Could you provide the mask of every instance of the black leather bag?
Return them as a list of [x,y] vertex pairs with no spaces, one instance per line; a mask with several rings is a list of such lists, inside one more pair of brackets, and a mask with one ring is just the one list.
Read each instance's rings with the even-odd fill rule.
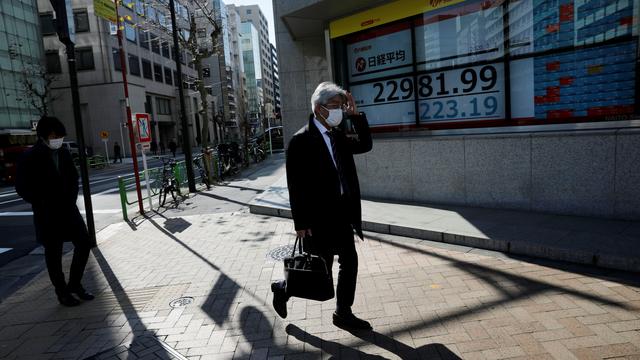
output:
[[335,296],[331,271],[322,257],[310,254],[302,251],[302,239],[297,236],[291,256],[284,259],[284,271],[286,282],[286,291],[287,295],[313,300],[324,301],[331,299]]

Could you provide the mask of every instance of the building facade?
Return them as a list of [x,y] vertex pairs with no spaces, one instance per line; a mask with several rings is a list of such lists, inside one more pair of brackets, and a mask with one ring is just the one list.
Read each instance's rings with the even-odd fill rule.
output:
[[[140,0],[124,0],[119,10],[123,22],[122,27],[131,113],[146,112],[152,116],[152,138],[166,147],[169,141],[182,142],[177,76],[171,34],[166,30],[170,24],[169,11],[160,5],[151,5]],[[76,32],[76,50],[80,103],[87,147],[95,153],[106,152],[100,133],[104,131],[109,133],[108,149],[112,148],[113,141],[121,143],[125,152],[129,154],[129,144],[121,65],[115,25],[95,15],[92,0],[72,0]],[[59,42],[52,23],[54,17],[49,0],[38,0],[44,46],[49,66],[58,70],[59,78],[52,86],[52,93],[55,97],[52,112],[64,122],[71,137],[75,134],[73,123],[73,115],[64,45]],[[189,132],[194,145],[198,133],[196,123],[198,98],[194,81],[196,74],[188,54],[182,50],[181,60],[184,79],[184,90]],[[188,20],[188,10],[180,5],[177,16],[183,21]]]
[[[264,108],[273,108],[275,103],[274,84],[272,64],[271,47],[269,40],[269,34],[268,23],[261,10],[258,5],[251,5],[247,6],[238,6],[237,10],[240,15],[242,22],[249,22],[254,26],[258,34],[258,47],[261,72],[257,77],[260,81],[260,90],[262,94],[260,106]],[[271,107],[266,105],[271,103]]]
[[230,92],[230,101],[235,106],[237,133],[238,139],[245,136],[245,128],[249,126],[247,120],[247,102],[246,79],[244,71],[244,66],[240,35],[241,25],[241,19],[234,5],[226,5],[228,32],[228,42],[230,57],[232,92]]
[[271,52],[271,63],[273,78],[273,83],[274,105],[274,117],[280,126],[281,115],[280,117],[281,111],[280,84],[279,77],[278,62],[277,51],[275,45],[270,44]]
[[309,120],[311,94],[319,82],[333,80],[353,93],[360,110],[366,112],[374,134],[374,150],[357,158],[363,196],[409,202],[499,208],[634,220],[640,219],[640,191],[636,185],[640,179],[640,127],[638,63],[640,1],[518,1],[452,0],[417,3],[413,1],[357,1],[318,0],[301,3],[274,0],[283,114],[286,140]]
[[263,115],[262,97],[263,95],[261,86],[262,64],[260,56],[260,49],[259,34],[257,30],[251,22],[242,22],[240,29],[240,48],[242,52],[242,60],[246,79],[247,101],[247,118],[252,130],[252,134],[258,133],[262,123]]
[[[3,0],[0,4],[0,147],[16,144],[34,143],[35,139],[32,130],[34,123],[40,118],[41,114],[37,107],[40,100],[25,92],[25,83],[31,83],[42,92],[45,85],[43,78],[37,75],[45,69],[44,53],[42,45],[36,0]],[[36,107],[31,101],[36,101]]]

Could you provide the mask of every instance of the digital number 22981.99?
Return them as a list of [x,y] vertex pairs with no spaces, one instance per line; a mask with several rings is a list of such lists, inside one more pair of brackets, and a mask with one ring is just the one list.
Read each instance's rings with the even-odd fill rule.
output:
[[[462,91],[461,95],[470,95],[476,92],[491,91],[497,83],[498,77],[497,71],[495,67],[491,65],[486,65],[477,71],[473,68],[467,68],[460,72],[460,79],[461,89],[456,87],[450,88],[447,86],[444,71],[436,74],[432,73],[423,75],[418,78],[418,87],[417,91],[420,98],[426,98],[446,96],[452,94],[458,94],[458,90]],[[374,99],[374,103],[388,102],[392,101],[407,100],[411,98],[414,94],[414,88],[412,78],[406,78],[401,80],[399,84],[396,80],[391,80],[384,82],[377,82],[372,85],[377,89],[377,93]],[[386,88],[392,89],[386,98],[383,96]],[[481,91],[476,91],[479,85]]]

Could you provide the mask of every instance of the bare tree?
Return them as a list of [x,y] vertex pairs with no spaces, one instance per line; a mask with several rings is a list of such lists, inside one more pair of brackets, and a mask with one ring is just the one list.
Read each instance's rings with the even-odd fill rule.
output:
[[9,53],[11,60],[19,59],[22,68],[20,72],[21,76],[19,82],[22,88],[20,90],[21,98],[17,98],[18,101],[25,101],[33,108],[37,110],[40,116],[48,115],[51,102],[56,99],[51,95],[51,85],[57,78],[55,75],[48,72],[46,67],[40,63],[28,60],[23,57],[20,48],[22,45],[14,43],[9,46]]
[[[209,104],[207,100],[209,93],[204,82],[204,75],[203,60],[219,53],[221,28],[216,19],[215,9],[211,6],[211,2],[206,0],[182,0],[186,5],[177,3],[189,9],[189,20],[178,25],[178,37],[180,47],[186,49],[191,57],[188,61],[193,64],[197,73],[197,78],[193,81],[200,96],[200,108],[198,112],[201,123],[200,136],[202,149],[206,150],[209,146],[209,122],[213,121],[215,130],[216,125],[222,127],[222,120],[214,115],[210,118],[209,109]],[[145,24],[167,34],[171,32],[171,25],[149,22]],[[211,181],[211,172],[209,168],[210,161],[205,161],[205,169]],[[157,8],[166,8],[166,4],[156,3]],[[214,132],[214,144],[218,142],[216,131]]]

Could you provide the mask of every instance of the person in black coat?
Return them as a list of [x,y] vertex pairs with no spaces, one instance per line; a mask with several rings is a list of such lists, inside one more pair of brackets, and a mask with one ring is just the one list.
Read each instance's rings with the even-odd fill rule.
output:
[[[45,248],[45,259],[49,275],[59,301],[64,306],[74,306],[81,303],[73,294],[84,300],[91,300],[95,297],[83,288],[81,281],[91,248],[95,246],[89,235],[84,221],[76,205],[78,190],[78,174],[68,150],[61,147],[66,131],[63,124],[56,118],[44,116],[39,121],[36,130],[38,141],[20,160],[17,167],[16,184],[16,191],[23,199],[32,205],[36,236],[36,240]],[[68,284],[62,269],[62,258],[63,242],[71,241],[74,245],[74,251]]]
[[[357,318],[352,312],[356,287],[358,261],[354,240],[354,232],[362,239],[360,188],[353,155],[368,152],[373,146],[366,114],[358,113],[352,95],[333,83],[324,82],[317,87],[311,99],[313,113],[310,117],[308,124],[295,134],[289,143],[286,155],[286,170],[291,209],[297,236],[302,237],[305,251],[322,256],[330,269],[333,262],[334,255],[338,255],[340,265],[336,293],[337,307],[332,319],[335,325],[344,328],[365,330],[372,329],[367,321]],[[274,295],[273,305],[277,313],[284,318],[287,314],[286,303],[289,297],[286,293],[286,281],[272,283]],[[341,124],[344,117],[350,120],[356,134],[347,136]]]

